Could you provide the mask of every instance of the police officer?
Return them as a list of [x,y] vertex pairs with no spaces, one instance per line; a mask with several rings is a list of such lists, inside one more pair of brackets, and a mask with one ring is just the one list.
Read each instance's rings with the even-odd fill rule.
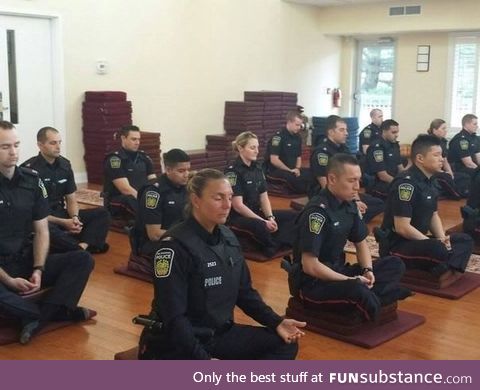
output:
[[448,159],[452,167],[454,172],[462,172],[466,173],[470,176],[474,175],[475,170],[480,164],[480,143],[476,134],[478,127],[478,117],[472,114],[466,114],[462,119],[462,130],[452,138],[449,144],[449,152]]
[[148,155],[139,149],[140,141],[140,129],[136,126],[125,126],[120,129],[121,142],[122,146],[120,150],[106,156],[104,167],[105,174],[104,187],[104,197],[105,205],[113,216],[120,214],[124,211],[133,216],[135,216],[138,209],[137,198],[137,191],[147,182],[156,178],[153,167],[152,161]]
[[470,193],[465,206],[462,209],[463,224],[463,228],[464,232],[472,236],[477,243],[480,242],[480,168],[478,168],[472,178]]
[[265,162],[267,170],[267,180],[279,181],[283,181],[290,190],[296,193],[305,194],[308,189],[310,174],[309,170],[305,168],[301,168],[302,162],[301,156],[302,154],[302,140],[299,134],[303,126],[302,114],[297,111],[288,111],[286,118],[286,126],[275,134],[269,142],[267,146],[267,150],[265,158]]
[[69,161],[59,154],[62,140],[59,131],[51,127],[42,127],[37,134],[37,144],[41,152],[21,165],[37,171],[47,190],[50,209],[49,223],[51,250],[57,252],[63,252],[75,250],[81,248],[93,253],[105,253],[109,247],[106,242],[110,219],[108,211],[104,208],[94,208],[80,211],[75,195],[77,189],[72,168]]
[[[167,231],[154,256],[154,289],[153,318],[162,323],[161,330],[145,328],[140,340],[139,359],[294,359],[297,352],[296,340],[304,334],[299,328],[307,324],[290,319],[283,319],[264,303],[257,291],[253,289],[249,272],[237,240],[231,231],[223,225],[230,211],[232,192],[229,182],[221,172],[211,169],[205,169],[198,172],[188,183],[189,203],[189,218]],[[234,322],[233,310],[236,305],[264,327],[239,325]]]
[[[446,236],[437,209],[437,200],[438,194],[431,179],[434,174],[441,171],[443,158],[439,139],[435,136],[423,134],[418,136],[412,144],[411,155],[413,166],[397,177],[391,186],[387,201],[385,215],[380,233],[377,237],[379,241],[381,254],[393,254],[401,258],[408,267],[422,269],[430,272],[435,276],[439,276],[450,270],[464,272],[472,251],[472,239],[464,233],[459,233]],[[432,233],[432,237],[427,236],[428,231]]]
[[155,242],[159,241],[165,232],[176,223],[183,219],[184,210],[187,199],[186,185],[188,180],[190,168],[190,158],[183,150],[177,149],[173,149],[163,154],[163,159],[166,172],[159,177],[158,182],[144,185],[138,193],[139,205],[134,232],[136,240],[132,251],[147,255],[151,255],[155,246]]
[[368,148],[374,140],[382,135],[381,126],[383,119],[383,113],[381,109],[376,108],[372,109],[370,113],[371,123],[362,130],[359,134],[359,154],[364,160]]
[[[310,160],[310,164],[312,175],[314,179],[310,193],[310,197],[318,193],[321,189],[326,187],[327,179],[327,167],[329,159],[338,153],[351,154],[346,142],[348,134],[346,123],[340,116],[332,115],[327,118],[326,129],[326,136],[313,151]],[[366,224],[374,217],[382,212],[384,208],[384,202],[380,199],[367,194],[358,194],[356,199],[357,206],[363,215]]]
[[264,254],[270,258],[282,247],[292,248],[292,236],[294,223],[297,213],[292,210],[277,210],[273,211],[269,200],[265,178],[262,169],[256,162],[259,150],[259,144],[257,136],[251,132],[243,132],[232,142],[233,148],[239,155],[232,165],[226,168],[225,174],[233,189],[232,207],[228,221],[228,225],[247,232],[260,246]]
[[367,192],[374,196],[384,199],[387,195],[389,186],[396,175],[406,169],[402,164],[399,145],[397,140],[399,133],[399,124],[391,118],[382,123],[381,127],[382,133],[381,137],[377,138],[367,150],[366,163],[366,173],[375,177],[374,183],[367,187]]
[[[400,259],[392,256],[372,261],[366,240],[369,231],[360,216],[354,200],[358,194],[361,171],[357,160],[354,156],[346,154],[337,154],[329,160],[327,171],[327,187],[309,201],[299,218],[294,249],[294,265],[289,276],[290,287],[292,295],[317,303],[325,303],[334,301],[354,303],[359,308],[365,319],[372,321],[378,318],[381,306],[390,304],[410,295],[410,291],[399,287],[398,283],[404,271],[404,266]],[[351,265],[345,262],[344,248],[347,239],[356,245],[358,263]]]
[[442,150],[443,164],[442,171],[435,174],[435,179],[438,184],[440,195],[452,199],[457,199],[468,196],[470,184],[470,176],[463,172],[457,172],[454,174],[448,160],[448,142],[445,138],[447,134],[447,126],[444,120],[440,119],[434,119],[431,123],[427,133],[438,137],[440,141]]
[[[94,264],[91,255],[85,250],[47,256],[48,251],[49,235],[47,218],[49,213],[46,189],[37,173],[27,168],[17,167],[19,143],[16,131],[10,122],[0,121],[0,218],[1,222],[0,227],[0,311],[3,315],[21,322],[20,342],[25,345],[48,321],[76,320],[80,321],[90,318],[92,314],[87,309],[77,306]],[[24,299],[20,296],[32,293],[44,287],[52,287],[40,305]],[[30,240],[33,232],[33,242]]]

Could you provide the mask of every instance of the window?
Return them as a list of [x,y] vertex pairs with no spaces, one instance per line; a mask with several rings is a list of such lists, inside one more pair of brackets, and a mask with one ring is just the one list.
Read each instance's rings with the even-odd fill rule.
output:
[[479,82],[480,60],[480,34],[471,34],[467,35],[457,35],[453,36],[451,48],[451,61],[450,66],[451,72],[449,106],[450,115],[449,119],[451,126],[448,136],[450,138],[461,129],[461,120],[464,115],[470,113],[480,113],[480,87]]

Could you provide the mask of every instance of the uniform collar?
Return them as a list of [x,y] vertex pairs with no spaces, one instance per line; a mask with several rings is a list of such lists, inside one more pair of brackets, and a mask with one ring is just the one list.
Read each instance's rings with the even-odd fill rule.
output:
[[122,147],[118,153],[121,157],[128,158],[132,160],[135,160],[138,155],[138,151],[134,152],[135,151],[129,151],[125,149]]
[[59,166],[59,158],[56,158],[53,163],[49,163],[40,152],[39,153],[35,160],[39,165],[44,167],[55,168]]
[[337,144],[331,140],[327,137],[326,138],[326,142],[329,146],[330,145],[336,149],[339,150],[345,145],[343,144]]
[[470,133],[465,129],[463,127],[460,133],[462,135],[466,137],[471,137],[476,135],[476,133]]
[[328,207],[334,210],[336,210],[344,208],[350,209],[352,207],[353,203],[353,202],[344,201],[340,201],[330,192],[328,188],[326,188],[321,191],[321,194],[324,194],[328,202]]
[[21,171],[18,166],[16,166],[14,172],[14,173],[11,179],[9,179],[6,177],[0,172],[0,184],[6,184],[13,183],[17,183],[20,178],[23,177],[23,173]]
[[254,169],[257,167],[257,163],[256,161],[252,161],[250,165],[251,166],[246,165],[239,155],[234,163],[235,166],[241,168],[239,167],[243,167],[247,169]]
[[375,124],[372,122],[368,127],[372,130],[376,131],[380,131],[380,127]]
[[219,243],[221,234],[218,226],[216,226],[211,234],[191,215],[185,222],[197,233],[201,240],[205,242],[209,245],[215,245]]
[[165,173],[163,174],[162,174],[158,180],[159,185],[165,185],[176,191],[177,191],[181,190],[185,188],[184,186],[177,185],[172,182]]
[[430,183],[431,181],[414,163],[409,169],[410,174],[418,181],[421,182]]

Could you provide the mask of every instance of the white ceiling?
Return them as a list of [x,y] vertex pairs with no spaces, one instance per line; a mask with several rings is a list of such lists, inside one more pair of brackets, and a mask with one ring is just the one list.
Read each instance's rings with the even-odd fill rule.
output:
[[395,2],[396,4],[401,3],[401,0],[285,0],[285,1],[293,3],[305,4],[319,6],[317,7],[336,6],[353,5],[357,4],[378,3],[390,3]]

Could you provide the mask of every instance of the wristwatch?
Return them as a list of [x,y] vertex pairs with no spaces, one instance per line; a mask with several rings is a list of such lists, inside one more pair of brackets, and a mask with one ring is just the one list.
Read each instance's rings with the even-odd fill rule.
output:
[[270,215],[266,217],[266,219],[273,220],[275,220],[275,217],[272,215]]
[[41,270],[39,271],[44,272],[45,268],[44,266],[38,265],[39,266],[34,266],[33,268],[34,272],[36,270]]
[[372,272],[373,274],[373,268],[371,267],[365,267],[363,268],[362,269],[362,275],[363,275],[368,272]]

